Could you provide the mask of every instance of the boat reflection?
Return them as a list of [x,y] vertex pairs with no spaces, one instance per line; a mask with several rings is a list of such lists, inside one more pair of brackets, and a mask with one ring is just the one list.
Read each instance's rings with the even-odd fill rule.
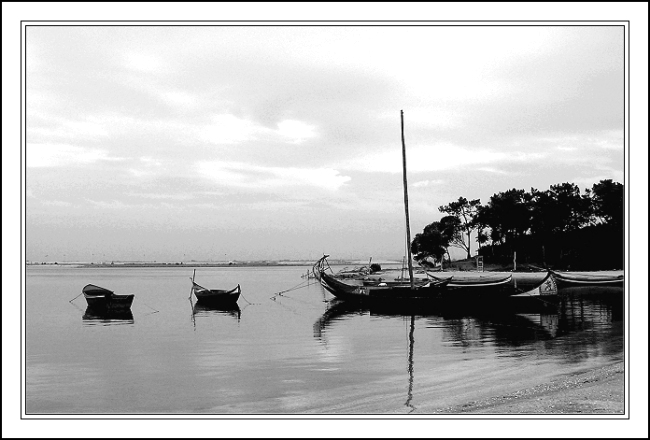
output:
[[423,318],[433,322],[437,328],[442,323],[448,342],[458,342],[462,344],[471,341],[486,341],[476,333],[483,334],[487,329],[492,336],[491,339],[498,344],[519,345],[531,340],[548,339],[558,336],[558,313],[561,309],[558,303],[542,302],[523,302],[517,301],[501,303],[499,307],[484,308],[472,308],[440,303],[425,306],[409,307],[405,305],[399,306],[392,306],[377,304],[361,304],[337,300],[332,300],[328,308],[314,324],[314,336],[320,339],[326,329],[339,320],[349,319],[352,315],[368,315],[378,317],[400,317]]
[[561,289],[562,294],[566,296],[580,296],[584,297],[589,296],[602,296],[603,298],[620,299],[624,292],[624,286],[609,286],[605,285],[599,286],[595,286],[562,286]]
[[82,317],[82,321],[84,325],[130,325],[134,324],[134,319],[131,310],[97,310],[91,307],[87,307],[83,316]]
[[557,296],[551,300],[536,298],[518,298],[496,303],[488,307],[484,304],[477,306],[439,303],[423,306],[364,304],[335,300],[329,302],[329,307],[313,325],[314,337],[322,338],[324,331],[338,321],[350,318],[355,315],[369,315],[379,317],[416,317],[430,321],[433,326],[444,329],[443,337],[448,342],[464,346],[490,343],[502,347],[518,347],[531,342],[552,339],[577,331],[603,326],[623,319],[624,303],[620,287],[589,287],[572,288],[565,294]]
[[[408,333],[408,355],[406,361],[406,369],[408,373],[408,388],[404,405],[411,412],[416,410],[414,404],[414,365],[416,336],[415,332],[416,322],[420,333],[431,330],[439,333],[448,347],[457,347],[464,352],[471,348],[495,350],[497,356],[508,357],[542,356],[546,353],[559,355],[567,362],[575,362],[604,353],[619,354],[622,343],[621,337],[608,330],[621,324],[623,307],[613,294],[595,295],[593,290],[583,290],[572,295],[559,297],[558,301],[509,301],[493,307],[464,307],[447,305],[443,303],[414,307],[356,303],[337,299],[330,301],[326,310],[313,324],[313,336],[328,345],[328,336],[339,323],[344,328],[344,321],[366,316],[390,319],[398,318],[410,322]],[[425,342],[418,351],[425,358],[432,356]]]
[[197,317],[204,316],[206,317],[218,315],[225,315],[235,317],[238,321],[241,317],[241,310],[237,304],[214,305],[208,304],[203,304],[198,302],[193,305],[192,312],[193,317]]

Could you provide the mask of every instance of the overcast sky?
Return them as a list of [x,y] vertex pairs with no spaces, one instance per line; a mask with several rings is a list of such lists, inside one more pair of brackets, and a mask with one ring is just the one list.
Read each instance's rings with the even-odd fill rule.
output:
[[605,178],[624,183],[624,27],[616,26],[46,26],[28,25],[26,32],[26,258],[33,261],[206,260],[315,259],[327,252],[334,258],[400,259],[406,250],[401,165],[400,109],[404,111],[412,237],[441,216],[438,207],[463,197],[487,203],[491,195],[514,188],[545,190],[556,183],[573,182],[583,190]]

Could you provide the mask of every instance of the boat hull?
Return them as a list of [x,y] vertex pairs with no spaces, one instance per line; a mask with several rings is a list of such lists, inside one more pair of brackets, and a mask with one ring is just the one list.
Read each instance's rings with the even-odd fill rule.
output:
[[134,298],[134,294],[124,295],[118,295],[114,294],[108,298],[104,297],[85,296],[88,307],[97,310],[117,311],[120,310],[129,310],[133,302]]
[[508,299],[519,294],[529,297],[536,295],[545,295],[546,299],[557,296],[557,289],[552,281],[550,272],[538,274],[518,285],[512,274],[482,275],[465,275],[454,280],[454,276],[444,277],[429,276],[433,281],[419,283],[412,289],[409,283],[370,283],[366,280],[341,280],[325,271],[326,263],[322,257],[313,267],[314,274],[324,288],[339,299],[369,302],[428,302],[449,305],[458,305],[466,307],[473,305],[490,305],[497,302],[502,303]]
[[568,273],[552,271],[553,276],[555,280],[560,288],[567,287],[594,286],[618,286],[622,287],[624,284],[624,275],[603,274],[589,273]]
[[240,285],[231,290],[207,289],[194,283],[193,284],[193,292],[197,300],[197,302],[206,305],[214,306],[227,305],[236,305],[237,302],[241,293]]
[[88,307],[94,310],[107,312],[114,311],[122,311],[130,309],[134,299],[135,294],[126,294],[124,295],[116,294],[110,290],[90,284],[81,289],[86,301]]
[[324,271],[327,263],[324,256],[313,265],[313,272],[315,277],[326,290],[336,297],[342,300],[360,302],[430,302],[438,300],[448,280],[418,283],[412,288],[410,283],[381,283],[369,285],[361,280],[350,280],[342,281]]

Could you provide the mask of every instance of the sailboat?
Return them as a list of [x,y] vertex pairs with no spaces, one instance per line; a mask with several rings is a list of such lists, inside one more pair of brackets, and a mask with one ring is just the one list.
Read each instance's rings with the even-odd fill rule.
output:
[[346,300],[368,301],[416,300],[420,301],[435,300],[440,298],[450,280],[427,280],[416,283],[413,274],[413,266],[410,245],[410,235],[406,165],[406,151],[404,137],[404,112],[401,110],[401,128],[403,171],[404,203],[405,211],[408,272],[409,276],[408,282],[396,283],[381,283],[370,285],[360,280],[342,280],[334,276],[327,262],[328,254],[321,257],[313,266],[312,270],[316,279],[320,282],[323,287],[338,298]]
[[[383,302],[411,300],[426,301],[439,300],[443,299],[447,302],[458,302],[466,307],[469,301],[479,302],[505,298],[522,292],[511,274],[498,278],[491,277],[467,279],[439,278],[427,273],[427,279],[416,281],[413,274],[413,265],[411,251],[408,200],[408,190],[406,166],[406,150],[404,136],[404,112],[401,110],[401,132],[402,148],[404,205],[405,213],[408,274],[408,280],[402,280],[398,282],[369,282],[361,277],[344,278],[336,276],[329,266],[327,259],[330,255],[324,255],[313,265],[312,270],[314,276],[324,288],[336,297],[345,300]],[[545,279],[539,282],[535,289],[545,283],[550,276],[548,272]]]

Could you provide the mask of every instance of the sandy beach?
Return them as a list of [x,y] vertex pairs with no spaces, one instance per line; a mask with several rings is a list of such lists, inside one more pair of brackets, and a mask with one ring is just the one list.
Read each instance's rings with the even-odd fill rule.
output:
[[592,370],[575,375],[567,375],[551,382],[540,384],[530,388],[519,390],[513,393],[492,397],[438,410],[435,414],[538,415],[625,415],[625,385],[624,362],[619,362],[612,365]]

